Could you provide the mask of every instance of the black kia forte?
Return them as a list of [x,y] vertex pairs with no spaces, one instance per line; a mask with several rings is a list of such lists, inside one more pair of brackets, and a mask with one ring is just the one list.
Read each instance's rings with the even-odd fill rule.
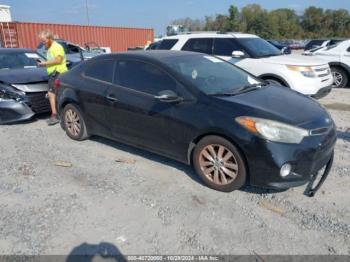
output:
[[110,138],[166,156],[193,166],[196,172],[209,187],[222,191],[231,191],[240,188],[246,184],[262,187],[282,189],[298,186],[308,183],[305,193],[312,196],[325,180],[332,165],[336,135],[336,129],[333,121],[325,109],[312,99],[285,88],[264,83],[253,76],[230,64],[215,57],[198,53],[169,51],[135,51],[131,52],[98,56],[80,64],[69,72],[61,76],[58,91],[58,104],[63,126],[68,136],[75,140],[82,140],[94,135]]

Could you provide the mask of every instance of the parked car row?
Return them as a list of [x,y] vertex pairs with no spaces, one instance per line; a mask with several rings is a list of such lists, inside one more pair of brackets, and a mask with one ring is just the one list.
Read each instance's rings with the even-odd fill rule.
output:
[[251,73],[255,76],[274,84],[287,87],[303,94],[318,98],[324,97],[331,91],[333,80],[329,65],[325,60],[297,55],[283,55],[279,49],[255,35],[239,33],[198,33],[194,34],[185,34],[165,37],[160,41],[154,44],[153,48],[157,50],[178,50],[199,52],[217,56]]
[[311,51],[316,49],[325,47],[332,46],[344,40],[345,39],[313,39],[315,40],[310,40],[306,45],[304,49],[306,51]]
[[350,83],[350,39],[344,40],[336,42],[332,45],[317,48],[303,54],[316,57],[321,58],[329,63],[334,80],[334,85],[332,86],[339,88],[343,88],[347,87]]
[[[101,136],[154,152],[193,166],[195,171],[208,187],[225,192],[236,190],[247,184],[266,188],[283,189],[307,184],[305,195],[313,196],[326,179],[332,166],[336,139],[336,129],[332,118],[320,104],[309,96],[317,98],[324,96],[330,91],[333,79],[327,63],[315,57],[284,55],[275,47],[257,36],[248,34],[188,34],[163,38],[151,51],[135,51],[97,56],[81,62],[59,77],[55,83],[57,90],[57,103],[62,127],[70,138],[80,141],[94,135]],[[36,104],[31,99],[33,94],[38,95],[37,105],[45,100],[47,89],[47,77],[45,69],[36,67],[37,59],[44,59],[37,53],[25,49],[15,50],[3,50],[3,76],[0,87],[0,122],[7,123],[31,118],[36,111]]]

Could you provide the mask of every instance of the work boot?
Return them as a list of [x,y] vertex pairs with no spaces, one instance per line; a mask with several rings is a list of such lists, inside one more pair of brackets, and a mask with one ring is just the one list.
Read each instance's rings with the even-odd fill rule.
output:
[[52,126],[59,123],[60,121],[57,116],[53,115],[47,120],[47,124],[50,126]]

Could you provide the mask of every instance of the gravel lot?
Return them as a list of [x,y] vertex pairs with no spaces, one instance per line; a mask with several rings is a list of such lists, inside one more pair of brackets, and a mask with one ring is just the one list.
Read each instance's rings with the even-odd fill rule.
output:
[[335,164],[329,178],[314,199],[303,196],[303,187],[281,192],[271,192],[249,187],[233,193],[216,192],[204,186],[189,167],[165,158],[100,138],[94,138],[80,143],[70,140],[59,126],[47,127],[44,118],[20,125],[0,126],[0,254],[68,254],[75,248],[85,243],[89,252],[100,243],[111,243],[123,254],[306,254],[337,254],[350,255],[350,108],[350,89],[334,91],[320,102],[326,106],[337,124],[339,137],[336,148]]

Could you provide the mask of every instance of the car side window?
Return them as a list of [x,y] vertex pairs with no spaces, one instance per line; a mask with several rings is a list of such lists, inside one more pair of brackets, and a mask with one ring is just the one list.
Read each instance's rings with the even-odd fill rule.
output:
[[160,43],[157,47],[157,49],[162,50],[170,50],[178,41],[178,39],[165,39],[160,42]]
[[232,52],[235,51],[240,51],[244,52],[243,48],[232,38],[216,38],[214,42],[214,53],[215,55],[224,56],[232,56]]
[[350,52],[350,45],[347,50],[347,52]]
[[152,95],[158,95],[162,91],[167,90],[171,90],[175,92],[177,87],[177,82],[165,72],[161,70],[157,67],[153,65],[146,63],[138,61],[124,60],[126,61],[119,61],[117,64],[117,75],[115,83],[121,86],[129,88],[134,90]]
[[68,44],[67,47],[68,53],[74,54],[75,53],[79,53],[79,47],[71,44]]
[[189,39],[183,47],[182,50],[185,51],[190,51],[204,53],[208,54],[212,54],[213,44],[213,39],[211,38],[192,38],[194,39]]
[[85,70],[84,75],[91,78],[111,83],[113,82],[114,64],[114,60],[110,59],[106,60],[99,60],[94,62]]

